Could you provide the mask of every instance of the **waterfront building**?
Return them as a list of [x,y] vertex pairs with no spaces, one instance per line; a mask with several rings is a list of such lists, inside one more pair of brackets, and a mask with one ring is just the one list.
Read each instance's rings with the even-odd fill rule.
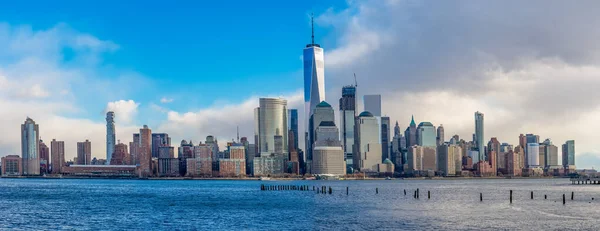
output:
[[132,165],[136,165],[140,164],[139,159],[140,140],[140,136],[139,133],[135,133],[134,135],[133,133],[133,141],[129,143],[130,152],[129,150],[130,156],[130,162]]
[[562,163],[565,170],[575,170],[575,141],[573,140],[568,140],[562,146]]
[[213,165],[214,160],[212,159],[214,155],[213,152],[214,149],[209,145],[203,144],[199,144],[198,146],[194,146],[189,149],[193,151],[193,155],[183,154],[186,160],[188,165],[191,164],[193,165],[186,167],[188,177],[189,176],[193,176],[208,177],[213,176],[213,170],[214,172]]
[[508,176],[520,176],[521,174],[522,168],[520,168],[520,164],[521,160],[520,161],[521,155],[518,153],[508,149],[508,153],[507,151],[504,156],[505,160],[505,170],[504,174]]
[[342,96],[339,101],[340,119],[340,135],[342,146],[344,151],[347,168],[351,168],[353,164],[353,151],[355,123],[356,109],[356,86],[344,86],[342,89]]
[[405,131],[406,145],[407,148],[418,144],[417,141],[417,128],[416,124],[414,120],[414,115],[413,117],[412,115],[410,124]]
[[527,138],[524,134],[520,134],[519,137],[519,145],[522,147],[526,147],[527,142]]
[[152,140],[151,129],[145,124],[140,130],[140,135],[139,160],[140,164],[138,176],[143,177],[151,177],[153,172],[152,167],[152,146],[151,144]]
[[408,165],[407,173],[415,175],[431,175],[430,172],[434,172],[438,170],[437,167],[437,153],[434,147],[426,146],[421,146],[415,145],[408,148],[407,161]]
[[18,176],[23,175],[23,171],[22,158],[17,155],[8,155],[6,156],[5,156],[0,159],[1,163],[1,175],[4,176]]
[[[315,106],[313,113],[310,117],[309,122],[309,134],[308,139],[310,143],[307,146],[307,164],[311,168],[313,158],[312,153],[314,144],[316,141],[316,131],[321,122],[326,121],[335,121],[334,111],[330,104],[324,101]],[[337,135],[339,139],[339,131]]]
[[382,99],[381,101],[381,95],[364,95],[363,97],[364,111],[367,111],[371,113],[375,117],[381,117],[382,113],[381,106]]
[[[257,155],[256,150],[257,148],[255,144],[249,144],[247,145],[246,154],[247,157],[246,162],[246,174],[248,175],[252,175],[253,171],[254,163],[254,159],[256,156]],[[292,155],[292,152],[289,154]]]
[[[317,128],[315,134],[315,142],[313,148],[313,157],[311,171],[312,174],[325,175],[344,175],[346,172],[346,167],[342,145],[339,139],[339,131],[334,122],[332,121],[322,121]],[[315,109],[315,115],[318,113]]]
[[438,170],[442,172],[444,176],[451,176],[460,175],[462,168],[462,150],[460,146],[447,143],[445,143],[437,147],[437,156]]
[[432,123],[428,122],[422,122],[418,125],[417,130],[417,142],[418,146],[433,147],[434,149],[437,145],[436,144],[436,132],[435,128]]
[[382,117],[380,118],[381,124],[381,130],[380,135],[381,139],[382,151],[382,162],[387,159],[391,159],[390,152],[390,118],[388,117]]
[[377,120],[369,111],[365,111],[356,116],[355,129],[355,143],[353,148],[354,150],[354,169],[364,172],[377,172],[377,164],[381,163],[381,146],[379,136],[379,125]]
[[395,167],[393,163],[390,159],[385,159],[382,163],[378,164],[378,170],[377,170],[380,176],[385,176],[389,177],[393,176],[393,175],[395,171]]
[[49,147],[42,141],[44,140],[40,140],[39,143],[40,148],[39,149],[40,166],[42,174],[49,173],[50,163],[50,152]]
[[65,160],[64,153],[65,155],[64,141],[56,141],[54,138],[51,142],[51,157],[52,161],[51,164],[52,174],[59,174],[62,172],[62,168],[65,164]]
[[520,146],[515,147],[514,149],[514,153],[517,157],[519,161],[518,164],[518,169],[524,169],[526,166],[526,160],[525,147],[518,145]]
[[554,145],[553,144],[548,138],[544,142],[545,148],[544,152],[545,156],[544,160],[545,160],[544,164],[545,168],[558,168],[558,147]]
[[[441,126],[438,126],[437,130],[436,145],[439,146],[443,145],[445,141],[444,136],[444,128],[442,124],[439,125]],[[458,141],[457,139],[456,141]]]
[[[180,175],[182,175],[182,176],[187,174],[187,159],[192,158],[194,158],[194,147],[191,139],[189,143],[185,140],[182,140],[178,149],[178,158],[180,162],[180,168],[179,166],[180,171]],[[211,150],[211,154],[212,156],[212,152]],[[212,161],[212,157],[211,155],[211,159]]]
[[26,121],[21,125],[22,159],[22,175],[40,175],[40,169],[39,146],[39,126],[31,118],[27,117]]
[[539,144],[537,143],[528,143],[527,146],[527,168],[534,168],[539,167]]
[[499,168],[504,168],[505,166],[504,160],[505,160],[504,156],[501,156],[500,152],[500,148],[501,144],[496,137],[492,137],[488,143],[487,146],[487,153],[486,160],[490,163],[492,171],[497,172]]
[[[306,45],[303,52],[304,87],[305,113],[305,126],[309,127],[309,120],[314,110],[319,103],[325,100],[325,88],[324,65],[324,51],[319,44],[315,44],[314,39],[314,27],[312,27],[311,43]],[[307,144],[313,143],[309,139],[305,137]],[[310,129],[306,129],[308,136]],[[312,24],[312,17],[311,19],[311,26]],[[260,147],[262,144],[259,144],[259,149]],[[284,137],[288,137],[285,134]],[[272,137],[273,135],[268,136]]]
[[83,142],[77,142],[77,165],[91,165],[92,158],[91,155],[91,142],[87,139]]
[[480,161],[485,161],[481,159],[480,160],[480,156],[481,156],[478,151],[474,150],[469,150],[468,153],[468,158],[469,156],[472,160],[474,164],[479,162]]
[[152,136],[152,157],[155,158],[171,158],[169,157],[160,157],[160,147],[167,147],[171,146],[171,139],[168,134],[164,133],[153,133]]
[[[478,161],[487,159],[484,157],[485,153],[484,142],[484,114],[478,111],[476,112],[475,113],[475,129],[474,140],[475,150],[479,152],[478,153],[479,155],[477,159]],[[474,163],[478,163],[476,162],[474,158]]]
[[283,174],[285,172],[284,165],[285,159],[279,156],[271,154],[265,153],[261,153],[260,156],[254,159],[253,176],[274,176]]
[[112,161],[112,156],[115,151],[116,140],[115,129],[115,124],[114,119],[115,115],[113,111],[108,111],[106,114],[106,126],[107,130],[106,139],[106,158],[108,164]]
[[175,158],[174,153],[174,147],[170,146],[160,146],[158,149],[158,158]]
[[161,177],[175,177],[180,176],[179,163],[179,159],[177,158],[158,158],[158,176]]
[[88,177],[117,177],[132,178],[136,176],[137,166],[133,165],[107,165],[103,162],[95,165],[71,165],[63,167],[63,175],[71,176]]
[[245,149],[243,145],[237,143],[230,146],[228,146],[229,158],[224,158],[219,160],[219,176],[224,177],[236,177],[245,176],[246,172],[245,153]]
[[118,144],[116,144],[114,148],[114,152],[111,156],[110,162],[109,160],[110,165],[130,165],[130,163],[128,149],[127,145],[122,143],[118,140]]

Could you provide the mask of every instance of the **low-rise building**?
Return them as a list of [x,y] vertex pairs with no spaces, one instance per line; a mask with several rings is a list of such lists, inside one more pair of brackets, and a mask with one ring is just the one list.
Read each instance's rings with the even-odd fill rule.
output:
[[22,159],[17,155],[7,155],[9,156],[2,157],[1,160],[1,175],[4,176],[18,176],[22,175],[23,171],[22,170]]

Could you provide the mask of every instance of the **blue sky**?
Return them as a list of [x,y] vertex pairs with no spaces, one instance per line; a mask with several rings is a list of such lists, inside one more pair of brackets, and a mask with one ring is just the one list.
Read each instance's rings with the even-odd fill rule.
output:
[[538,133],[541,139],[551,138],[557,146],[574,138],[580,167],[600,166],[600,155],[595,131],[600,130],[600,77],[600,28],[599,3],[595,1],[574,4],[564,1],[483,1],[421,1],[383,0],[287,1],[262,0],[254,1],[10,1],[0,3],[0,106],[1,130],[6,132],[0,134],[0,156],[20,153],[19,126],[28,115],[40,124],[40,133],[45,140],[54,138],[65,141],[68,159],[75,155],[76,142],[91,139],[93,155],[102,158],[105,154],[105,129],[104,114],[107,109],[116,111],[117,138],[125,142],[145,123],[155,131],[169,133],[177,144],[182,139],[198,141],[211,134],[223,141],[234,138],[238,125],[242,136],[253,137],[253,110],[258,104],[258,97],[285,97],[290,107],[302,109],[302,49],[310,40],[309,14],[314,11],[316,40],[325,50],[325,78],[326,100],[336,109],[342,86],[353,82],[353,72],[358,76],[358,109],[362,107],[360,99],[365,94],[382,94],[382,112],[405,128],[414,114],[416,122],[428,121],[437,126],[443,123],[446,134],[457,134],[468,141],[474,131],[473,113],[478,110],[485,114],[485,140],[496,137],[502,142],[516,144],[520,133]]
[[[110,80],[112,69],[133,71],[153,81],[147,85],[149,91],[116,95],[110,101],[128,97],[142,103],[157,101],[163,97],[172,98],[171,110],[191,110],[209,106],[216,100],[241,101],[250,95],[265,94],[279,94],[297,90],[302,84],[300,55],[304,46],[310,39],[310,29],[308,15],[312,12],[320,13],[330,8],[346,5],[343,1],[179,1],[175,4],[158,1],[12,1],[4,3],[0,10],[1,20],[14,25],[30,25],[34,31],[53,27],[58,23],[64,23],[80,32],[91,34],[100,39],[111,41],[119,45],[118,51],[103,54],[103,63],[99,68],[103,78]],[[317,27],[316,32],[319,40],[328,33],[327,28]],[[91,105],[89,109],[101,110],[105,104]],[[318,41],[328,47],[336,41]],[[64,51],[64,58],[68,60],[69,52]]]

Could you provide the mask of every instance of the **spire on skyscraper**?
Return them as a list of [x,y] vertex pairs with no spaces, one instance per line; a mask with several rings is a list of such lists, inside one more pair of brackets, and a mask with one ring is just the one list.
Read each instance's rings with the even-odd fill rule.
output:
[[311,43],[314,47],[315,42],[314,44],[314,13],[311,13]]
[[416,126],[416,124],[414,120],[414,115],[412,115],[410,126]]

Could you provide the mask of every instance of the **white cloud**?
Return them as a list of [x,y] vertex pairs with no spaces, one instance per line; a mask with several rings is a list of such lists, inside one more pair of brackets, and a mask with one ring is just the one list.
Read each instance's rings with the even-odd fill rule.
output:
[[110,102],[108,103],[106,108],[104,112],[105,113],[109,111],[113,111],[115,114],[115,121],[120,123],[127,124],[131,122],[132,122],[138,111],[138,108],[139,104],[132,100],[117,100],[119,101]]
[[173,102],[173,99],[172,98],[168,98],[164,97],[160,99],[160,102],[163,103],[169,103]]

